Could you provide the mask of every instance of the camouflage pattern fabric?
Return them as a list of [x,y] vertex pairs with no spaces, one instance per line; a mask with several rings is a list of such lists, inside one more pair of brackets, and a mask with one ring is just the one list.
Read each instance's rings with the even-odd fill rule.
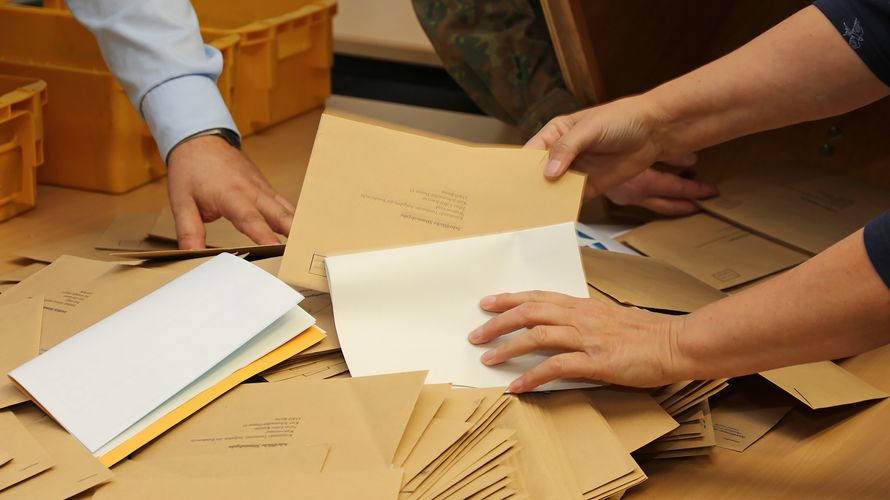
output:
[[448,72],[484,112],[519,128],[525,138],[529,138],[555,116],[576,111],[581,107],[566,88],[547,28],[539,0],[411,0],[417,17]]

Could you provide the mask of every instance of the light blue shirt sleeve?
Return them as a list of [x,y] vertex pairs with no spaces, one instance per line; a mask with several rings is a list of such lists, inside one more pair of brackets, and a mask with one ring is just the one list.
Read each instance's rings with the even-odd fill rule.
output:
[[222,55],[218,50],[203,43],[196,14],[188,0],[68,0],[67,4],[76,18],[96,36],[104,58],[110,69],[120,81],[133,105],[139,110],[152,132],[162,157],[166,160],[170,150],[182,140],[196,133],[216,128],[223,128],[238,131],[215,83],[223,67]]

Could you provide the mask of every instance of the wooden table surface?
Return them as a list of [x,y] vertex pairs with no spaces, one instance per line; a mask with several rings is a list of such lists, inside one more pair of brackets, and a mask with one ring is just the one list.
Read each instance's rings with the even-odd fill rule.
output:
[[[742,454],[717,448],[711,457],[646,462],[641,465],[650,478],[644,484],[631,490],[627,498],[890,498],[890,399],[880,402],[819,411],[796,409],[768,434]],[[47,186],[40,186],[36,209],[0,224],[0,274],[27,263],[12,254],[15,249],[87,232],[104,230],[118,214],[157,211],[167,204],[164,179],[122,195],[108,195]],[[293,201],[298,196],[320,114],[317,110],[245,139],[244,148],[279,191]],[[515,133],[488,118],[339,98],[334,98],[328,105],[334,108],[361,112],[378,119],[394,118],[402,124],[445,134],[442,123],[461,123],[454,130],[459,138],[491,143]],[[890,346],[842,362],[845,367],[876,387],[890,393]]]

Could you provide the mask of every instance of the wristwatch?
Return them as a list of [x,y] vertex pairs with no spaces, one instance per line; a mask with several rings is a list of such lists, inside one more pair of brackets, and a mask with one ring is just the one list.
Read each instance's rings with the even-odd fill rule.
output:
[[190,140],[198,137],[215,135],[220,137],[227,141],[229,144],[237,149],[241,149],[241,143],[240,136],[232,130],[225,128],[213,128],[193,134],[180,141],[178,145]]

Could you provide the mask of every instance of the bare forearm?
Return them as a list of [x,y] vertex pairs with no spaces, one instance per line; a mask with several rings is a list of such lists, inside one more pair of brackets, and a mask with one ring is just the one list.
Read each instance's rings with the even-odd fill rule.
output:
[[800,266],[766,282],[698,310],[676,323],[677,377],[698,379],[744,375],[782,366],[850,356],[890,342],[890,291],[876,272],[866,252],[861,229]]
[[651,105],[660,124],[658,141],[662,147],[661,159],[670,158],[751,133],[836,115],[861,107],[887,95],[890,91],[868,68],[818,9],[810,5],[734,52],[726,56],[640,96]]

